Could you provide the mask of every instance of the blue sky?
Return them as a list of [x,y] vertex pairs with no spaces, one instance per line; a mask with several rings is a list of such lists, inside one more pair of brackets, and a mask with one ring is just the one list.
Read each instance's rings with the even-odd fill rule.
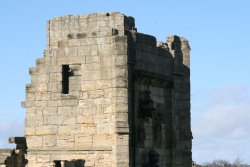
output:
[[203,162],[215,159],[224,159],[232,161],[238,157],[244,161],[250,163],[250,87],[249,67],[250,57],[248,49],[250,48],[250,0],[188,0],[157,0],[153,1],[147,0],[70,0],[22,0],[2,0],[0,4],[0,33],[1,60],[0,73],[1,78],[0,87],[0,148],[11,147],[7,143],[7,137],[23,135],[25,110],[21,108],[21,103],[25,98],[25,85],[31,81],[27,68],[35,66],[35,60],[43,55],[46,38],[46,21],[54,17],[72,14],[84,14],[98,12],[107,12],[118,11],[135,18],[138,31],[156,36],[158,40],[165,41],[167,36],[175,34],[186,37],[189,41],[192,49],[191,54],[192,114],[193,146],[193,159],[198,162]]

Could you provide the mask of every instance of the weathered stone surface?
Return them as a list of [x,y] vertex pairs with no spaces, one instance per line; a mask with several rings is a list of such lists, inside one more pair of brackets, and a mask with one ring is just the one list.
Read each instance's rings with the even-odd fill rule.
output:
[[[156,43],[156,37],[136,32],[134,19],[119,13],[99,13],[87,15],[69,16],[55,18],[47,22],[47,47],[44,53],[44,58],[36,59],[37,66],[29,70],[31,77],[31,84],[26,85],[26,100],[23,104],[27,111],[25,133],[27,139],[28,151],[27,158],[29,162],[28,167],[54,166],[59,163],[72,165],[79,160],[86,166],[97,167],[117,167],[142,166],[149,165],[191,167],[191,144],[192,134],[190,128],[190,48],[187,40],[183,37],[173,36],[169,37],[166,42]],[[158,161],[154,160],[149,160],[152,152],[159,157]]]

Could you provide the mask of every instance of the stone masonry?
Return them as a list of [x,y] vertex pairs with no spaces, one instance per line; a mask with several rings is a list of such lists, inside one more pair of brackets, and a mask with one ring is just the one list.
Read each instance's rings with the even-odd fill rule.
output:
[[84,15],[57,17],[47,22],[47,47],[44,52],[44,57],[36,60],[36,67],[30,69],[31,83],[26,86],[26,100],[22,103],[26,110],[25,135],[28,148],[27,152],[28,167],[57,167],[62,166],[69,167],[73,166],[90,167],[191,167],[192,163],[191,143],[192,137],[190,125],[190,48],[186,38],[175,36],[168,37],[166,42],[157,42],[155,37],[137,32],[134,19],[116,12],[114,13],[100,13]]

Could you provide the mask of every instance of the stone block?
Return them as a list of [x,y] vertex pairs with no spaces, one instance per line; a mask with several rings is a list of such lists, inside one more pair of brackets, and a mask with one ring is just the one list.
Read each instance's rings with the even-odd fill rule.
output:
[[115,144],[115,137],[114,135],[106,134],[95,134],[97,135],[93,135],[93,147],[100,147],[111,146],[114,142]]
[[112,78],[113,78],[113,70],[108,68],[103,68],[101,71],[100,76],[100,80],[108,80]]
[[104,89],[112,87],[111,82],[110,80],[101,80],[99,81],[95,81],[95,89]]
[[35,85],[33,84],[26,84],[26,93],[34,93],[35,91]]
[[63,105],[61,101],[59,100],[54,100],[52,101],[48,101],[48,107],[59,107]]
[[94,54],[90,54],[92,55],[86,56],[86,63],[90,64],[93,63],[98,63],[99,64],[100,63],[100,59],[101,59],[99,55]]
[[113,83],[115,87],[120,88],[127,88],[128,86],[128,79],[124,77],[118,77],[115,79],[113,79]]
[[45,107],[42,111],[43,115],[46,116],[56,116],[58,114],[57,107]]
[[119,96],[121,97],[115,97],[115,101],[118,102],[123,103],[127,103],[128,99],[129,98],[125,96],[123,97]]
[[63,122],[63,117],[61,116],[48,116],[44,117],[44,123],[48,125],[61,125]]
[[[110,56],[101,56],[101,60],[100,65],[102,68],[107,68],[111,67],[111,60]],[[107,54],[109,53],[104,53]],[[100,54],[102,54],[101,52]]]
[[[113,37],[113,42],[116,43],[120,42],[121,43],[125,43],[126,45],[127,41],[127,36],[119,35],[117,35]],[[118,43],[118,45],[119,45],[119,44]]]
[[43,137],[43,147],[55,147],[57,144],[57,136],[55,135],[46,135],[44,136]]
[[26,125],[25,128],[25,134],[26,136],[30,136],[35,135],[36,128],[35,130],[34,126],[30,126]]
[[40,163],[50,162],[50,155],[37,155],[37,162]]
[[[113,76],[118,78],[121,77],[127,77],[128,75],[128,68],[126,66],[122,66],[125,65],[123,63],[124,63],[123,61],[122,64],[124,65],[121,66],[118,65],[120,64],[116,64],[118,67],[115,68],[115,76]],[[125,61],[125,64],[128,62]],[[120,57],[119,55],[118,57]]]
[[29,69],[29,74],[31,75],[35,75],[37,72],[38,71],[37,68],[33,67],[32,67],[30,68]]
[[[57,73],[53,73],[49,74],[50,82],[61,82],[62,80],[62,74],[58,72]],[[61,71],[61,68],[60,69]]]
[[61,100],[62,105],[66,107],[68,107],[73,106],[71,107],[75,106],[78,106],[79,102],[78,100]]
[[38,107],[46,107],[48,103],[47,101],[34,101],[33,106]]
[[101,108],[101,112],[105,114],[109,113],[113,113],[114,112],[113,109],[112,105],[100,105],[99,107]]
[[116,121],[123,122],[127,122],[128,120],[128,113],[126,112],[117,112],[116,111],[115,116]]
[[85,63],[85,57],[76,56],[74,57],[71,56],[67,57],[57,57],[57,65],[68,64],[80,64],[78,63],[83,64]]
[[88,98],[92,99],[101,98],[104,96],[104,91],[102,90],[96,90],[94,91],[89,91],[88,94]]
[[96,129],[97,134],[108,133],[109,133],[109,124],[107,123],[97,123],[96,126],[97,124]]
[[82,66],[82,70],[85,74],[86,71],[93,71],[93,64],[83,64]]
[[85,100],[79,100],[79,105],[78,106],[83,108],[85,112],[86,111],[89,111],[89,109],[92,109],[93,113],[95,111],[94,108],[95,107],[97,106],[94,104],[92,104],[93,99],[87,99]]
[[100,31],[99,32],[99,37],[111,37],[113,33],[112,34],[112,29],[110,28],[106,29],[104,28]]
[[101,154],[99,155],[98,155],[95,161],[95,165],[98,166],[111,166],[112,164],[112,163],[110,155],[103,156],[105,155]]
[[27,154],[27,159],[29,159],[29,163],[36,163],[37,161],[37,156],[35,155]]
[[[85,81],[94,81],[101,80],[101,72],[99,71],[86,71],[84,75],[85,77],[82,79]],[[85,89],[83,90],[82,88],[82,91],[87,90]],[[92,90],[94,88],[94,84],[93,86]],[[83,89],[83,84],[82,87]]]
[[116,127],[115,130],[116,133],[121,134],[128,134],[129,132],[129,128],[127,127]]
[[114,54],[117,55],[127,55],[128,50],[127,49],[127,44],[126,43],[116,42],[114,46],[113,45],[114,49]]
[[118,122],[117,120],[116,125],[116,127],[119,128],[128,128],[129,127],[128,122]]
[[59,134],[57,137],[57,146],[60,147],[70,147],[74,146],[75,142],[75,138],[74,135],[64,134],[65,135]]
[[34,116],[29,117],[31,116],[26,116],[25,121],[25,125],[28,126],[33,126],[42,125],[43,123],[43,117],[42,116],[32,117]]
[[[32,117],[32,116],[36,116],[37,115],[36,111],[37,113],[36,109],[37,111],[36,107],[28,107],[26,110],[26,115]],[[41,116],[43,115],[39,115],[37,116]]]
[[127,103],[122,103],[119,102],[115,103],[115,112],[120,113],[128,113],[128,108]]
[[128,148],[129,144],[129,135],[117,135],[116,138],[116,145],[119,146],[127,146]]
[[42,138],[43,137],[37,136],[26,136],[27,147],[28,146],[30,148],[41,148],[43,143]]
[[51,93],[45,92],[37,92],[35,95],[36,101],[49,101],[51,97]]
[[81,125],[81,133],[87,134],[91,135],[96,133],[96,124],[92,123],[84,122],[85,123],[81,123],[80,127]]
[[156,38],[150,35],[143,34],[141,33],[137,33],[136,36],[136,42],[138,43],[142,43],[148,45],[146,46],[151,46],[156,47],[156,42],[157,44],[156,39]]
[[97,26],[100,27],[105,27],[110,26],[110,22],[107,20],[99,20],[101,21],[97,21]]
[[78,135],[75,135],[75,142],[76,146],[79,145],[83,146],[84,147],[91,147],[92,145],[93,139],[92,135],[86,134],[82,134]]
[[[88,44],[91,45],[97,45],[98,43],[98,38],[88,38]],[[95,51],[93,50],[97,51],[97,49],[90,48],[92,49],[89,51]],[[95,55],[97,54],[92,54]],[[96,47],[95,46],[95,48],[96,48]]]
[[115,96],[119,97],[123,97],[128,95],[128,90],[125,88],[113,88],[113,93],[114,91]]
[[62,91],[62,85],[61,81],[57,82],[52,82],[52,81],[48,83],[48,91],[50,92],[57,93],[61,93]]
[[70,135],[77,134],[81,132],[81,126],[76,124],[68,124],[66,125],[58,126],[58,134],[61,135]]
[[62,125],[69,125],[76,124],[76,117],[74,116],[64,116],[63,119]]
[[93,63],[92,66],[92,70],[95,71],[99,71],[101,68],[101,64],[99,63]]
[[39,58],[36,60],[36,64],[37,66],[45,64],[45,59],[43,58]]
[[82,124],[89,124],[93,123],[93,118],[91,115],[90,117],[81,115],[77,115],[76,119],[77,121],[77,123]]
[[56,125],[39,125],[41,126],[36,126],[36,134],[37,136],[44,135],[54,135],[58,133],[58,126]]
[[64,116],[68,116],[72,115],[72,112],[73,108],[71,107],[58,107],[58,115]]
[[82,46],[77,48],[78,49],[77,52],[78,53],[77,56],[80,57],[82,57],[85,61],[85,56],[88,56],[90,51],[90,49],[91,48],[87,47],[87,40],[85,39],[80,39],[82,40],[78,40],[80,41]]

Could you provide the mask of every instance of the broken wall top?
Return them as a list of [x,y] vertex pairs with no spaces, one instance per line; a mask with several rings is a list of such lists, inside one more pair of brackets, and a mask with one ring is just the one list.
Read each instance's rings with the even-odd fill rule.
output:
[[126,16],[118,12],[112,13],[97,13],[86,15],[77,15],[75,16],[71,15],[65,16],[52,19],[47,22],[47,44],[48,48],[58,48],[58,42],[69,39],[79,39],[87,37],[102,37],[116,35],[124,35],[124,30],[130,30],[135,29],[135,25],[134,18]]

